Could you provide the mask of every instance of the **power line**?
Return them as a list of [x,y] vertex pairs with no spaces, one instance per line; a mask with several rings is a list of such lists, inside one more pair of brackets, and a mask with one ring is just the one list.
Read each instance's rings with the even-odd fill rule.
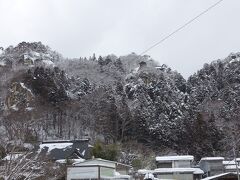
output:
[[215,7],[223,1],[225,0],[219,0],[219,1],[215,3],[199,14],[187,22],[171,33],[156,43],[147,49],[145,50],[141,53],[140,52],[140,56],[141,56],[150,50],[162,43],[175,34],[190,24],[194,21],[198,19],[201,16],[205,14],[209,11]]

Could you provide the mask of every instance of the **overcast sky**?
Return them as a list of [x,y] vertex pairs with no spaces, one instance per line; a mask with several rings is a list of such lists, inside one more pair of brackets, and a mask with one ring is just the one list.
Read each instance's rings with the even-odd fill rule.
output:
[[[114,54],[118,55],[125,55],[133,52],[140,53],[216,2],[218,0],[0,0],[0,46],[6,47],[10,45],[16,45],[22,41],[41,41],[60,53],[65,57],[71,57],[89,56],[93,54],[100,55]],[[232,52],[240,52],[240,0],[225,0],[216,7],[201,17],[196,21],[160,45],[156,47],[147,53],[154,59],[161,63],[164,63],[183,74],[184,77],[187,77],[202,67],[204,63],[210,62],[217,59],[224,58]]]

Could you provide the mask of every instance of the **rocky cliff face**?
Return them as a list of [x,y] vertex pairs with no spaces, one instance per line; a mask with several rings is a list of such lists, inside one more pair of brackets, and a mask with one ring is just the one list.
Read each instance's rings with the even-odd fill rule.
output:
[[6,103],[5,103],[8,110],[21,111],[31,110],[34,107],[31,107],[31,102],[34,101],[34,96],[30,89],[26,87],[24,83],[20,82],[13,82],[12,84],[11,82],[11,87],[9,88],[7,97],[6,98]]

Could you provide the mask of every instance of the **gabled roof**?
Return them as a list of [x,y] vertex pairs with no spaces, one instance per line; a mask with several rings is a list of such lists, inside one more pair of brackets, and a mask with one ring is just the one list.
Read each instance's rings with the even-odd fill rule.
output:
[[222,161],[225,159],[222,157],[205,157],[200,159],[202,160],[200,161]]
[[160,168],[156,169],[152,172],[155,173],[160,173],[164,174],[165,173],[178,173],[182,172],[183,174],[183,172],[188,173],[199,174],[203,174],[204,172],[199,168]]
[[124,166],[130,168],[132,168],[132,166],[125,164],[114,161],[107,160],[99,158],[94,158],[96,159],[90,159],[83,162],[79,162],[72,164],[75,166],[84,166],[85,164],[92,165],[101,165],[101,163],[107,163],[112,164],[117,166],[121,165],[119,166]]
[[178,155],[180,156],[157,156],[156,159],[157,162],[164,161],[181,161],[179,160],[184,161],[193,161],[194,157],[190,155],[180,155],[182,156]]
[[39,145],[38,150],[39,153],[42,154],[46,154],[49,159],[54,160],[65,159],[69,158],[73,159],[82,158],[84,159],[89,158],[90,154],[88,145],[89,141],[88,139],[82,139],[78,140],[62,140],[46,141]]

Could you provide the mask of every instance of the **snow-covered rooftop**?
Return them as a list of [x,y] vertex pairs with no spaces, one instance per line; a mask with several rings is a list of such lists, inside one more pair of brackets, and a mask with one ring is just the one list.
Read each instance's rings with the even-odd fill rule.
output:
[[236,164],[234,160],[230,160],[232,161],[223,161],[223,165],[235,165]]
[[181,161],[179,160],[184,161],[193,161],[194,157],[190,155],[184,155],[180,156],[158,156],[156,157],[156,161]]
[[89,141],[89,139],[83,139],[85,138],[81,139],[69,140],[46,140],[42,142],[42,144],[51,143],[60,143],[67,142],[80,141]]
[[[74,163],[80,163],[85,161],[85,159],[80,158],[78,159],[68,159]],[[60,159],[55,161],[58,163],[63,164],[67,163],[66,159]]]
[[204,172],[199,168],[157,168],[159,169],[155,169],[153,173],[169,173],[184,172],[196,174],[203,174]]
[[38,152],[47,155],[50,159],[54,160],[58,160],[65,159],[70,157],[74,159],[78,159],[81,158],[85,159],[88,158],[89,154],[88,145],[88,140],[83,139],[85,140],[80,139],[82,140],[54,140],[41,142],[43,143],[39,145],[39,147]]
[[205,157],[200,159],[202,160],[200,161],[222,161],[225,159],[222,157]]
[[95,165],[93,166],[98,165],[105,165],[105,163],[113,164],[116,165],[120,165],[131,168],[132,166],[125,164],[119,162],[113,161],[108,160],[99,158],[97,158],[93,159],[86,160],[83,162],[77,162],[72,164],[75,166],[80,166],[84,165],[82,166],[89,165]]
[[43,143],[45,144],[40,144],[40,151],[45,148],[48,148],[48,152],[49,152],[54,149],[64,149],[74,144],[72,143]]
[[[236,170],[236,165],[228,165],[224,167],[226,168],[224,169],[229,170]],[[238,166],[238,169],[240,169],[240,166]]]

